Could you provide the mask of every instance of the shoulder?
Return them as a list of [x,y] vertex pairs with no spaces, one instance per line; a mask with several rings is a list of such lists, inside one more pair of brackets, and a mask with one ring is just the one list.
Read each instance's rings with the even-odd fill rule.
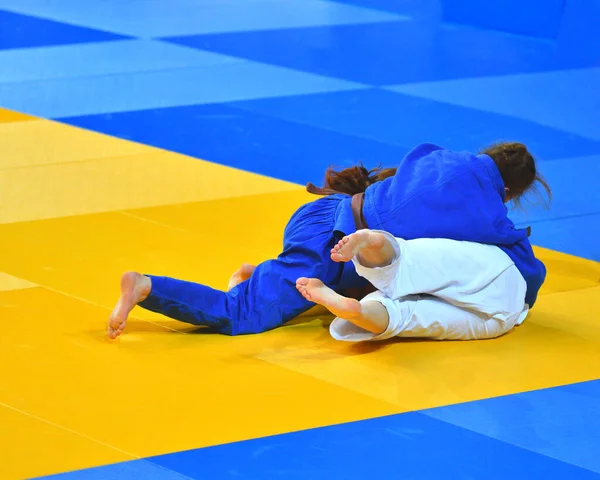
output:
[[405,156],[405,158],[419,158],[427,156],[435,152],[440,152],[445,151],[447,152],[448,150],[440,146],[430,143],[424,143],[416,146],[409,151]]
[[426,160],[438,164],[444,164],[450,166],[462,167],[467,169],[478,170],[482,169],[484,162],[479,155],[468,151],[455,151],[430,143],[425,143],[416,146],[405,155],[404,160],[410,162]]

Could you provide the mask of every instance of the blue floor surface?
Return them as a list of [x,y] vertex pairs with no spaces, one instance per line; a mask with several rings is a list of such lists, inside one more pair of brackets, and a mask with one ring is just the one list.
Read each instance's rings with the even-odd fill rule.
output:
[[[596,20],[600,5],[598,0],[566,1],[491,2],[489,7],[503,14],[507,8],[517,8],[501,22],[466,8],[473,1],[315,0],[130,0],[83,1],[69,0],[0,0],[0,106],[301,184],[320,181],[327,165],[346,166],[362,161],[368,166],[393,166],[415,143],[434,142],[450,148],[477,150],[498,139],[527,142],[556,195],[551,210],[533,208],[512,214],[517,223],[532,226],[534,244],[600,261],[600,36]],[[393,478],[404,479],[600,479],[600,382],[590,382],[208,448],[60,475],[64,479],[270,479]]]

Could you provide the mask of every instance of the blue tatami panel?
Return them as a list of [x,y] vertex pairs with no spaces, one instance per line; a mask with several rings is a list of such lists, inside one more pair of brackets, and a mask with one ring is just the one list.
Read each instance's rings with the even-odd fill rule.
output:
[[500,140],[518,140],[527,144],[536,155],[547,160],[600,154],[600,142],[525,120],[377,89],[367,90],[341,92],[322,95],[299,96],[234,103],[236,107],[304,124],[392,144],[401,145],[409,148],[420,143],[431,142],[451,149],[476,151],[492,142]]
[[179,44],[318,74],[374,85],[383,85],[536,72],[597,66],[597,54],[591,45],[586,53],[575,57],[560,50],[549,42],[531,38],[507,35],[499,32],[469,28],[457,28],[426,19],[422,20],[290,29],[280,29],[256,32],[171,37],[167,39]]
[[[600,380],[573,385],[530,392],[429,410],[423,413],[429,416],[508,443],[575,465],[588,469],[600,474],[600,387]],[[549,478],[562,478],[557,472]]]
[[83,2],[76,0],[54,0],[50,2],[43,0],[0,0],[0,7],[22,13],[117,33],[145,38],[196,34],[253,31],[299,27],[322,26],[394,21],[406,18],[397,14],[321,0],[172,0],[110,0]]
[[126,38],[127,37],[88,28],[81,27],[14,13],[8,11],[0,10],[0,50],[53,45],[77,44],[81,43],[107,41]]
[[183,70],[173,70],[51,80],[28,83],[0,84],[0,104],[11,109],[39,116],[52,118],[131,111],[153,108],[210,103],[217,103],[278,96],[337,91],[360,88],[358,84],[304,73],[282,68],[250,62],[236,64],[218,65],[211,68],[191,68]]
[[406,154],[407,148],[370,139],[323,129],[233,107],[229,105],[218,104],[167,108],[115,114],[64,118],[60,120],[72,125],[151,145],[253,172],[301,184],[309,182],[321,184],[326,168],[330,165],[343,168],[362,162],[369,167],[380,165],[392,166]]
[[[265,479],[329,480],[333,478],[361,479],[368,478],[435,479],[455,480],[459,479],[556,478],[574,480],[600,478],[596,473],[491,437],[418,413],[408,413],[399,415],[310,430],[150,458],[148,462],[164,468],[165,474],[152,470],[150,478],[160,480],[176,479],[165,472],[175,472],[189,479]],[[111,466],[63,475],[64,480],[82,480],[119,478],[120,472],[133,472],[133,478],[139,478],[134,469],[149,470],[144,460],[119,466]]]
[[401,85],[390,87],[393,91],[456,105],[520,118],[600,141],[600,67],[591,69],[573,70],[473,79],[465,79],[441,82]]
[[12,83],[106,75],[157,71],[198,67],[215,67],[237,63],[246,63],[243,59],[192,49],[158,41],[146,40],[122,40],[117,41],[7,50],[0,50],[0,83]]

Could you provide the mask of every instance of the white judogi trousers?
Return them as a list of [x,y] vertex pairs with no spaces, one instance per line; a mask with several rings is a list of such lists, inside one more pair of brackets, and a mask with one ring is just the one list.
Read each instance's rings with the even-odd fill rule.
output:
[[502,250],[495,246],[441,239],[425,239],[405,240],[394,237],[385,232],[379,232],[385,234],[395,247],[394,261],[386,267],[370,268],[361,265],[357,258],[353,259],[357,272],[372,283],[379,290],[368,295],[361,302],[377,301],[384,305],[390,315],[387,330],[378,335],[366,331],[341,318],[335,318],[330,327],[330,333],[337,340],[353,342],[382,340],[394,337],[432,338],[438,340],[469,340],[494,338],[504,334],[525,320],[529,309],[525,302],[526,282],[512,261]]

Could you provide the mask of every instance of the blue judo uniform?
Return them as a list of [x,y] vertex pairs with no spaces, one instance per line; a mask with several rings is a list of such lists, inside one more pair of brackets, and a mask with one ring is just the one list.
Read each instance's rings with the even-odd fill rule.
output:
[[[426,238],[443,238],[497,245],[509,255],[527,282],[527,303],[532,307],[546,275],[545,267],[534,255],[525,229],[517,229],[507,215],[503,180],[493,160],[488,155],[476,155],[466,152],[453,152],[431,144],[424,144],[416,147],[403,158],[395,175],[368,187],[364,195],[363,216],[369,228],[383,230],[403,239]],[[298,208],[284,230],[284,248],[278,258],[259,264],[250,278],[227,293],[204,285],[165,277],[151,276],[152,292],[139,306],[187,323],[211,327],[215,332],[230,335],[259,333],[278,327],[315,305],[303,298],[295,288],[297,278],[302,276],[318,278],[335,291],[365,287],[365,280],[357,275],[351,263],[335,263],[330,258],[330,249],[343,236],[353,233],[356,229],[349,195],[333,194]]]

